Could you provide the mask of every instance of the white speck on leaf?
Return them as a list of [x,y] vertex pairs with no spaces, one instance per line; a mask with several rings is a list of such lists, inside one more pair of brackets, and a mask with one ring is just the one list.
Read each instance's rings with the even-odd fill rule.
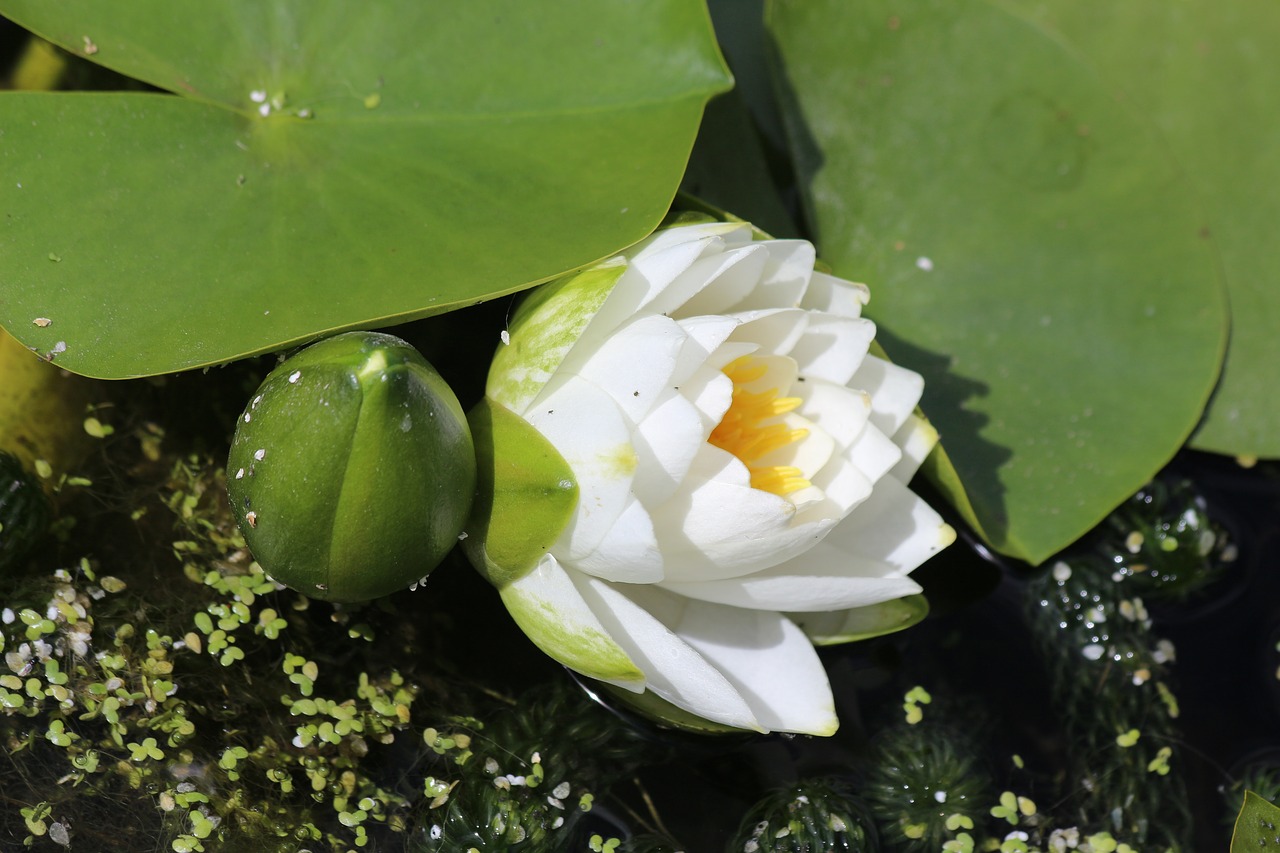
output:
[[923,256],[916,259],[916,265],[921,271],[929,272],[933,270],[934,266],[933,262],[930,258]]
[[35,326],[42,328],[48,327],[52,323],[52,319],[41,317],[37,317],[32,321]]
[[258,461],[262,461],[267,453],[264,447],[255,451],[254,455],[254,459]]
[[256,528],[257,521],[257,517],[256,512],[251,511],[245,514],[245,519],[251,528]]
[[508,330],[503,330],[500,335],[501,340],[504,345],[509,345],[511,340],[510,334]]
[[301,371],[294,371],[288,378],[289,383],[294,384],[300,379],[301,375]]

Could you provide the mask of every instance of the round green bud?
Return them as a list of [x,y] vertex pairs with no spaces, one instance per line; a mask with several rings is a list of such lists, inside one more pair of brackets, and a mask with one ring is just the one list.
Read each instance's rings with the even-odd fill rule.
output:
[[269,374],[240,417],[228,460],[228,492],[237,521],[254,556],[269,576],[314,598],[346,602],[372,599],[407,587],[431,572],[456,542],[470,511],[476,478],[475,454],[466,419],[451,389],[414,348],[398,338],[380,333],[350,332],[320,341],[288,359]]

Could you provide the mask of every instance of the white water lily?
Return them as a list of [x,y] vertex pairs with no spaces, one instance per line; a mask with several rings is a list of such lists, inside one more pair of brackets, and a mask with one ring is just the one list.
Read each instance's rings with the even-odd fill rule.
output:
[[831,735],[838,726],[828,679],[812,643],[886,604],[921,591],[908,573],[952,541],[955,533],[905,485],[938,437],[913,411],[924,387],[921,376],[868,353],[876,327],[861,315],[868,288],[814,270],[814,248],[802,240],[756,240],[747,224],[711,222],[668,227],[616,258],[543,287],[528,299],[513,319],[490,373],[487,398],[530,424],[561,454],[579,489],[561,531],[550,530],[527,566],[507,566],[480,556],[515,620],[545,652],[586,675],[635,692],[647,691],[698,717],[736,728]]

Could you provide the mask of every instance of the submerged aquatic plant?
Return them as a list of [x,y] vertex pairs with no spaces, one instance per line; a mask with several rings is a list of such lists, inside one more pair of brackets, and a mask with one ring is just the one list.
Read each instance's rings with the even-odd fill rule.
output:
[[[179,853],[222,850],[469,849],[431,845],[431,826],[448,824],[452,836],[526,837],[529,851],[562,850],[599,789],[635,757],[608,745],[619,730],[613,719],[567,687],[541,705],[533,700],[491,725],[489,717],[513,704],[473,675],[455,672],[443,650],[449,622],[411,595],[356,609],[314,602],[270,580],[249,554],[225,498],[225,473],[206,456],[181,451],[158,424],[145,422],[116,436],[114,467],[80,520],[85,542],[98,542],[97,554],[65,561],[51,548],[30,574],[6,576],[0,636],[6,671],[0,678],[0,735],[9,746],[0,762],[0,778],[10,805],[0,809],[0,831],[16,839],[102,850],[159,845]],[[494,786],[511,775],[544,784]],[[494,815],[501,815],[506,835],[494,834]]]
[[817,850],[826,853],[868,853],[877,849],[875,828],[864,805],[851,785],[840,780],[815,778],[804,780],[771,793],[749,810],[728,848],[733,853],[810,853]]
[[[985,817],[988,803],[993,800],[989,778],[973,743],[956,728],[921,719],[917,705],[915,714],[908,710],[907,721],[878,733],[860,793],[865,797],[887,849],[917,853],[940,850],[954,841],[971,843]],[[909,707],[913,698],[925,698],[917,687],[908,696]]]
[[1071,549],[1029,582],[1030,625],[1050,677],[1056,710],[1073,744],[1068,771],[1072,810],[1081,825],[1113,831],[1136,844],[1188,849],[1190,814],[1182,775],[1178,704],[1174,687],[1175,647],[1159,635],[1149,607],[1160,601],[1184,601],[1230,569],[1237,551],[1224,530],[1210,517],[1205,502],[1186,481],[1157,480],[1143,489],[1109,516],[1092,538]]

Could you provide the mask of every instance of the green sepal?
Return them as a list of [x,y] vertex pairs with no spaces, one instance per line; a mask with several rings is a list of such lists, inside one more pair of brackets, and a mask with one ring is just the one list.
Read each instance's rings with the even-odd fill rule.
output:
[[642,685],[645,680],[643,672],[591,614],[584,620],[573,617],[583,615],[570,608],[557,607],[556,602],[527,589],[517,581],[500,588],[500,595],[510,615],[530,640],[551,658],[588,677],[612,684]]
[[627,267],[625,260],[617,260],[563,277],[535,289],[516,311],[508,326],[508,342],[500,347],[493,358],[486,389],[487,396],[516,412],[525,410],[560,365],[604,302]]
[[335,601],[363,601],[403,589],[432,571],[454,545],[468,515],[475,489],[474,453],[465,415],[449,387],[413,347],[390,335],[354,331],[319,342],[279,365],[265,380],[241,416],[228,460],[228,492],[239,526],[256,559],[274,579],[312,597]]
[[816,646],[834,645],[865,640],[903,630],[922,621],[928,615],[929,605],[924,595],[916,594],[871,605],[854,608],[844,611],[784,614],[799,626]]
[[534,427],[500,403],[485,398],[469,414],[477,464],[477,491],[462,546],[473,564],[493,585],[501,589],[531,571],[569,523],[578,501],[579,490],[573,472],[555,447]]
[[649,690],[638,693],[608,684],[602,684],[599,686],[613,698],[661,727],[702,734],[720,735],[735,734],[755,734],[750,730],[742,729],[711,721],[698,716],[675,705]]

